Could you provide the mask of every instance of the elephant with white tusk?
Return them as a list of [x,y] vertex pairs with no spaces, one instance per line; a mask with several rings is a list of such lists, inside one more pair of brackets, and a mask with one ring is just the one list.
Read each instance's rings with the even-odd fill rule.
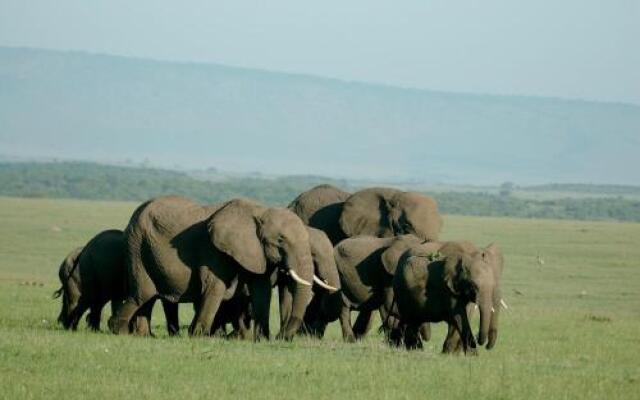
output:
[[169,196],[153,199],[143,204],[135,211],[125,232],[127,251],[128,293],[123,306],[112,319],[112,330],[116,333],[127,333],[127,324],[137,310],[157,297],[175,303],[196,303],[196,314],[189,330],[191,335],[207,335],[222,301],[233,297],[239,281],[247,286],[254,320],[254,340],[269,338],[269,313],[272,283],[270,278],[277,269],[290,274],[296,281],[293,288],[291,314],[286,326],[281,332],[281,338],[291,339],[301,326],[305,311],[312,297],[313,267],[308,233],[302,220],[289,210],[269,207],[248,199],[235,199],[228,202],[211,206],[203,206],[183,197]]

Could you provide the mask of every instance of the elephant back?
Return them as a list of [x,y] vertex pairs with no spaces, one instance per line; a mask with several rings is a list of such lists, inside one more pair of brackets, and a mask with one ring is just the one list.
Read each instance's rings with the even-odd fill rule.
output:
[[396,237],[388,248],[382,253],[381,258],[382,263],[387,273],[393,276],[394,275],[399,261],[401,257],[406,251],[423,243],[423,240],[413,235],[401,235],[403,236]]
[[342,212],[343,203],[351,194],[331,185],[323,184],[302,193],[289,204],[288,208],[296,214],[306,224],[310,226],[324,231],[333,245],[335,245],[346,237],[340,228],[338,221]]

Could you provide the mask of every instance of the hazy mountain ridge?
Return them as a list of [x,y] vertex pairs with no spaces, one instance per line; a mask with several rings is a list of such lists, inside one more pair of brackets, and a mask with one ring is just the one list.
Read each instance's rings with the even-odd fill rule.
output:
[[174,63],[91,54],[0,47],[0,146],[5,154],[112,161],[147,159],[156,164],[204,168],[212,165],[226,170],[253,171],[281,174],[317,174],[347,177],[421,179],[428,182],[498,183],[509,180],[521,183],[576,182],[639,184],[640,155],[640,106],[542,98],[456,94],[407,89],[215,65]]

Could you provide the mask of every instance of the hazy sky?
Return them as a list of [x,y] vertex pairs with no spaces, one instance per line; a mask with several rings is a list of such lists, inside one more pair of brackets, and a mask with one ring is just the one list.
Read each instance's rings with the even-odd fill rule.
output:
[[0,0],[0,45],[69,49],[171,60],[212,62],[258,68],[305,73],[346,79],[449,91],[539,95],[640,103],[640,0],[502,0],[466,1],[458,0],[372,1],[327,0],[312,2],[296,0],[280,1],[260,1],[62,0]]

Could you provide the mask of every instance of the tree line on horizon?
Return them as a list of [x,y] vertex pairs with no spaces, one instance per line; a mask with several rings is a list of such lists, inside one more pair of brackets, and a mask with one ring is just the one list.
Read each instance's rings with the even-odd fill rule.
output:
[[[85,162],[59,162],[47,163],[25,162],[0,163],[0,196],[39,198],[70,198],[96,200],[118,200],[141,201],[158,196],[172,194],[182,195],[204,203],[212,203],[236,197],[247,197],[278,206],[285,206],[300,193],[322,183],[329,183],[349,191],[359,189],[358,185],[347,181],[313,176],[288,176],[275,178],[249,177],[228,178],[222,181],[209,181],[195,178],[184,172],[150,168],[111,166]],[[537,200],[514,197],[503,192],[496,194],[484,192],[450,192],[426,192],[438,201],[441,212],[445,214],[530,218],[590,220],[606,220],[640,222],[640,201],[619,196],[567,198]],[[614,192],[635,193],[636,187],[593,185],[573,185],[551,184],[543,186],[541,190],[563,190],[598,194]]]

